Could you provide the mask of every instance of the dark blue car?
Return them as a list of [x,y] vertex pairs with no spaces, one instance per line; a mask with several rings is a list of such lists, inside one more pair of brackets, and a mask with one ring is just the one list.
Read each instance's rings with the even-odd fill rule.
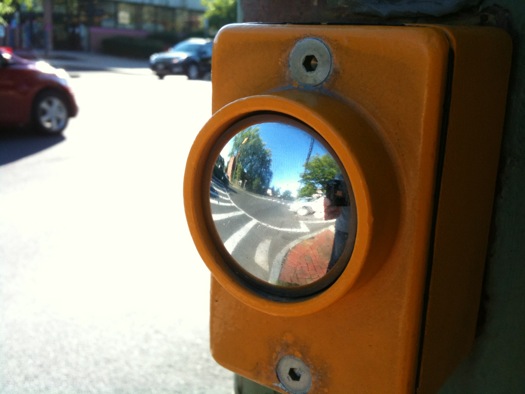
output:
[[211,72],[211,60],[213,43],[211,39],[203,38],[191,38],[181,42],[164,52],[152,54],[149,61],[151,70],[161,79],[168,75],[185,75],[190,79],[197,79],[202,78]]

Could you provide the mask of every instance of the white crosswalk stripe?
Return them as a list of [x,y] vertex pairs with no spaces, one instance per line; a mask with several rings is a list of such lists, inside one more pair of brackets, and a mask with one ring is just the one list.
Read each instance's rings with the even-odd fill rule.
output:
[[233,212],[222,214],[212,214],[212,217],[214,221],[219,221],[227,219],[244,214],[242,211],[233,211]]
[[257,224],[257,220],[252,220],[249,222],[239,230],[229,237],[224,244],[229,253],[232,254],[234,250],[237,246],[239,243],[253,227]]
[[271,242],[271,239],[267,238],[260,242],[255,251],[254,262],[260,267],[267,272],[269,271],[269,250]]

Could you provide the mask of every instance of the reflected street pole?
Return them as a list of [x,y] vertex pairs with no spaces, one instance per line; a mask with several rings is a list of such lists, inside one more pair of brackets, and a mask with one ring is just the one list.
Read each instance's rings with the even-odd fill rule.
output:
[[[237,168],[243,146],[249,139],[249,137],[245,137],[241,144],[240,145],[236,156],[235,157],[234,168],[233,175],[233,179],[235,180],[237,173]],[[238,176],[240,177],[236,179],[241,181],[241,187],[243,186],[242,183],[242,179],[241,175]],[[243,167],[243,171],[244,173],[244,169]]]

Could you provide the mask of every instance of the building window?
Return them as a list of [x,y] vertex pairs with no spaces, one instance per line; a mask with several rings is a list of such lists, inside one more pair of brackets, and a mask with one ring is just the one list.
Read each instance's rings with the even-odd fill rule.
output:
[[145,5],[142,9],[142,29],[152,32],[158,32],[164,30],[163,25],[157,22],[156,17],[156,8],[149,5]]
[[165,31],[172,32],[177,30],[175,23],[175,15],[176,11],[172,8],[160,8],[159,6],[157,16],[158,17],[157,22],[160,26],[159,31]]
[[134,4],[124,3],[118,3],[117,8],[117,13],[118,27],[128,29],[135,29],[139,28],[139,14],[138,10],[139,6]]
[[115,21],[115,3],[111,2],[104,2],[97,5],[96,7],[94,21],[93,26],[112,28],[116,26]]
[[190,32],[188,28],[188,20],[189,14],[188,10],[178,9],[176,13],[175,20],[175,26],[174,30],[178,32],[179,33],[186,34]]

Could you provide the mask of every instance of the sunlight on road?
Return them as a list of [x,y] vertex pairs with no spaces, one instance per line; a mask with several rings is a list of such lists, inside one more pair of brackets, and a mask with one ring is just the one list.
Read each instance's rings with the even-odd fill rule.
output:
[[[75,156],[65,157],[67,166],[57,164],[38,181],[40,206],[17,200],[24,212],[10,211],[17,218],[27,218],[28,231],[40,233],[45,246],[35,270],[26,281],[23,293],[45,309],[50,308],[60,314],[85,318],[105,317],[117,314],[162,311],[173,308],[176,301],[191,296],[191,304],[177,302],[177,313],[190,313],[197,308],[206,308],[208,303],[209,274],[194,248],[186,224],[183,209],[182,192],[183,172],[187,153],[203,117],[181,117],[184,127],[194,131],[184,133],[169,127],[149,131],[151,140],[144,140],[142,136],[144,119],[139,117],[125,127],[125,134],[113,132],[104,139],[104,144],[80,144],[86,137],[75,135],[74,126],[70,132]],[[118,139],[123,150],[116,153],[108,139]],[[195,324],[208,324],[205,319]],[[158,83],[158,81],[140,81],[144,83]],[[155,151],[153,156],[144,150]],[[92,110],[88,107],[84,112],[88,114]],[[111,125],[114,120],[108,119],[107,124]],[[146,162],[140,157],[149,157]]]
[[4,239],[0,257],[4,264],[0,276],[0,384],[6,392],[65,392],[102,393],[120,392],[183,393],[231,393],[231,373],[218,366],[210,357],[208,339],[209,297],[210,274],[195,249],[187,227],[183,208],[182,187],[187,155],[196,134],[210,115],[211,83],[177,79],[158,81],[154,77],[112,76],[108,72],[106,76],[88,74],[74,80],[81,110],[78,118],[72,120],[62,143],[2,166],[8,180],[0,195],[0,231]]

